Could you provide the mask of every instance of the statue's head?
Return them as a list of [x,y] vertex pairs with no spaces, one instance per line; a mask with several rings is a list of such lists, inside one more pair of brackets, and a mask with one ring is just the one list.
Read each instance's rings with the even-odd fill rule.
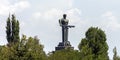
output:
[[63,14],[63,18],[66,19],[67,15],[65,14]]

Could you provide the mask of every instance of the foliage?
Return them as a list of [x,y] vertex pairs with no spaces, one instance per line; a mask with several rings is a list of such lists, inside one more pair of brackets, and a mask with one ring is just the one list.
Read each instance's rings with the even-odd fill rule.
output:
[[79,60],[80,59],[79,54],[80,53],[76,50],[64,49],[66,50],[61,50],[53,52],[48,54],[49,56],[48,55],[48,60]]
[[86,33],[86,37],[85,38],[81,40],[81,42],[78,47],[79,47],[80,52],[82,56],[81,55],[82,60],[108,60],[109,59],[108,56],[108,51],[107,53],[108,49],[108,46],[106,42],[106,36],[104,32],[105,31],[101,31],[103,30],[97,28],[91,27],[91,29],[90,27]]
[[120,57],[118,56],[117,55],[117,51],[116,46],[113,50],[114,55],[113,56],[113,60],[120,60]]
[[9,43],[13,41],[10,40],[12,40],[11,35],[11,31],[12,33],[11,28],[11,24],[10,15],[7,20],[6,32],[7,36],[6,35],[7,40]]
[[19,42],[19,22],[20,21],[16,20],[14,13],[12,16],[12,22],[11,20],[12,25],[11,29],[12,27],[12,38],[13,42]]
[[29,37],[27,40],[25,35],[24,34],[20,42],[12,45],[13,46],[8,47],[10,46],[2,46],[0,49],[0,54],[1,52],[0,56],[0,60],[46,60],[46,55],[44,51],[43,50],[43,45],[39,44],[39,40],[35,38]]
[[14,14],[13,13],[11,18],[10,15],[7,20],[6,32],[7,36],[6,37],[9,44],[18,42],[19,40],[19,21],[17,20],[16,19]]

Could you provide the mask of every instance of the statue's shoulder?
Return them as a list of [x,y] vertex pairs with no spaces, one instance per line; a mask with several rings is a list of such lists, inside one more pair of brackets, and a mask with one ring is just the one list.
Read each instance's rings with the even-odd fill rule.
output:
[[60,19],[58,20],[65,20],[62,18]]
[[62,19],[64,18],[60,19],[59,18],[59,22],[69,22],[69,20],[67,19]]
[[65,20],[70,21],[68,19]]

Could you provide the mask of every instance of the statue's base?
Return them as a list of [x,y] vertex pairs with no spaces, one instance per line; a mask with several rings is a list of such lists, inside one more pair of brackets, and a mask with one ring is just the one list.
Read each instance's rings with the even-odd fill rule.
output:
[[57,50],[61,50],[69,48],[70,49],[74,49],[74,47],[71,47],[71,45],[69,41],[67,42],[60,42],[57,47],[55,47],[56,52]]

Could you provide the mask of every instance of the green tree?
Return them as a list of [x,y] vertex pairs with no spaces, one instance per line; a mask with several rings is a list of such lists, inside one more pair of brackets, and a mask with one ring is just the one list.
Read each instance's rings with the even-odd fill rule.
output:
[[11,58],[15,58],[14,51],[13,53],[14,50],[10,47],[6,46],[2,46],[0,50],[0,60],[14,60]]
[[12,38],[13,42],[18,42],[19,40],[19,22],[20,21],[16,20],[14,13],[12,16],[12,22],[11,20],[12,24]]
[[10,15],[7,20],[6,32],[7,36],[6,37],[9,44],[11,43],[15,43],[19,41],[20,40],[19,37],[19,21],[17,20],[16,19],[14,14],[13,13],[11,18],[10,19]]
[[84,58],[86,58],[86,60],[104,60],[108,60],[109,59],[108,54],[107,50],[108,52],[108,46],[106,40],[106,36],[104,32],[104,31],[101,30],[101,29],[93,27],[89,28],[85,35],[87,36],[85,38],[81,40],[81,42],[78,47],[79,47],[80,52],[82,56],[83,60],[85,60]]
[[47,57],[44,51],[43,50],[43,45],[39,43],[39,39],[37,37],[31,38],[33,37],[29,37],[28,40],[24,34],[22,38],[21,39],[21,40],[19,44],[19,47],[17,53],[18,59],[23,60],[46,60],[47,58],[45,57]]
[[27,56],[27,60],[45,60],[46,59],[46,55],[44,51],[43,50],[43,45],[39,44],[39,40],[36,36],[35,38],[30,37],[29,36],[28,41],[25,46],[25,47],[27,51],[25,55],[26,58]]
[[30,37],[28,38],[24,35],[23,35],[20,42],[12,45],[13,46],[9,46],[11,47],[4,45],[6,46],[0,46],[0,60],[47,60],[47,57],[44,51],[43,50],[43,45],[39,43],[39,39],[35,37],[35,38]]
[[113,56],[113,60],[120,60],[120,57],[118,56],[117,55],[117,51],[116,46],[113,50],[114,55]]
[[7,20],[6,32],[7,36],[6,36],[8,43],[9,44],[1,47],[0,48],[0,54],[1,52],[0,56],[0,60],[46,60],[46,56],[47,57],[44,51],[43,50],[43,45],[39,43],[39,39],[36,37],[32,38],[32,37],[27,38],[24,34],[21,39],[20,41],[19,34],[19,21],[15,19],[17,18],[15,16],[13,13],[11,17],[9,16]]
[[8,42],[11,43],[12,41],[12,37],[11,39],[12,35],[11,32],[12,34],[11,25],[10,15],[7,20],[6,32],[7,36],[6,37]]
[[63,50],[61,50],[53,52],[48,54],[49,56],[48,55],[48,60],[80,60],[79,53],[77,50],[65,49]]
[[86,39],[82,39],[81,42],[81,44],[79,46],[80,53],[80,57],[81,59],[79,60],[93,60],[93,58],[92,49],[90,48],[89,47],[88,43]]

